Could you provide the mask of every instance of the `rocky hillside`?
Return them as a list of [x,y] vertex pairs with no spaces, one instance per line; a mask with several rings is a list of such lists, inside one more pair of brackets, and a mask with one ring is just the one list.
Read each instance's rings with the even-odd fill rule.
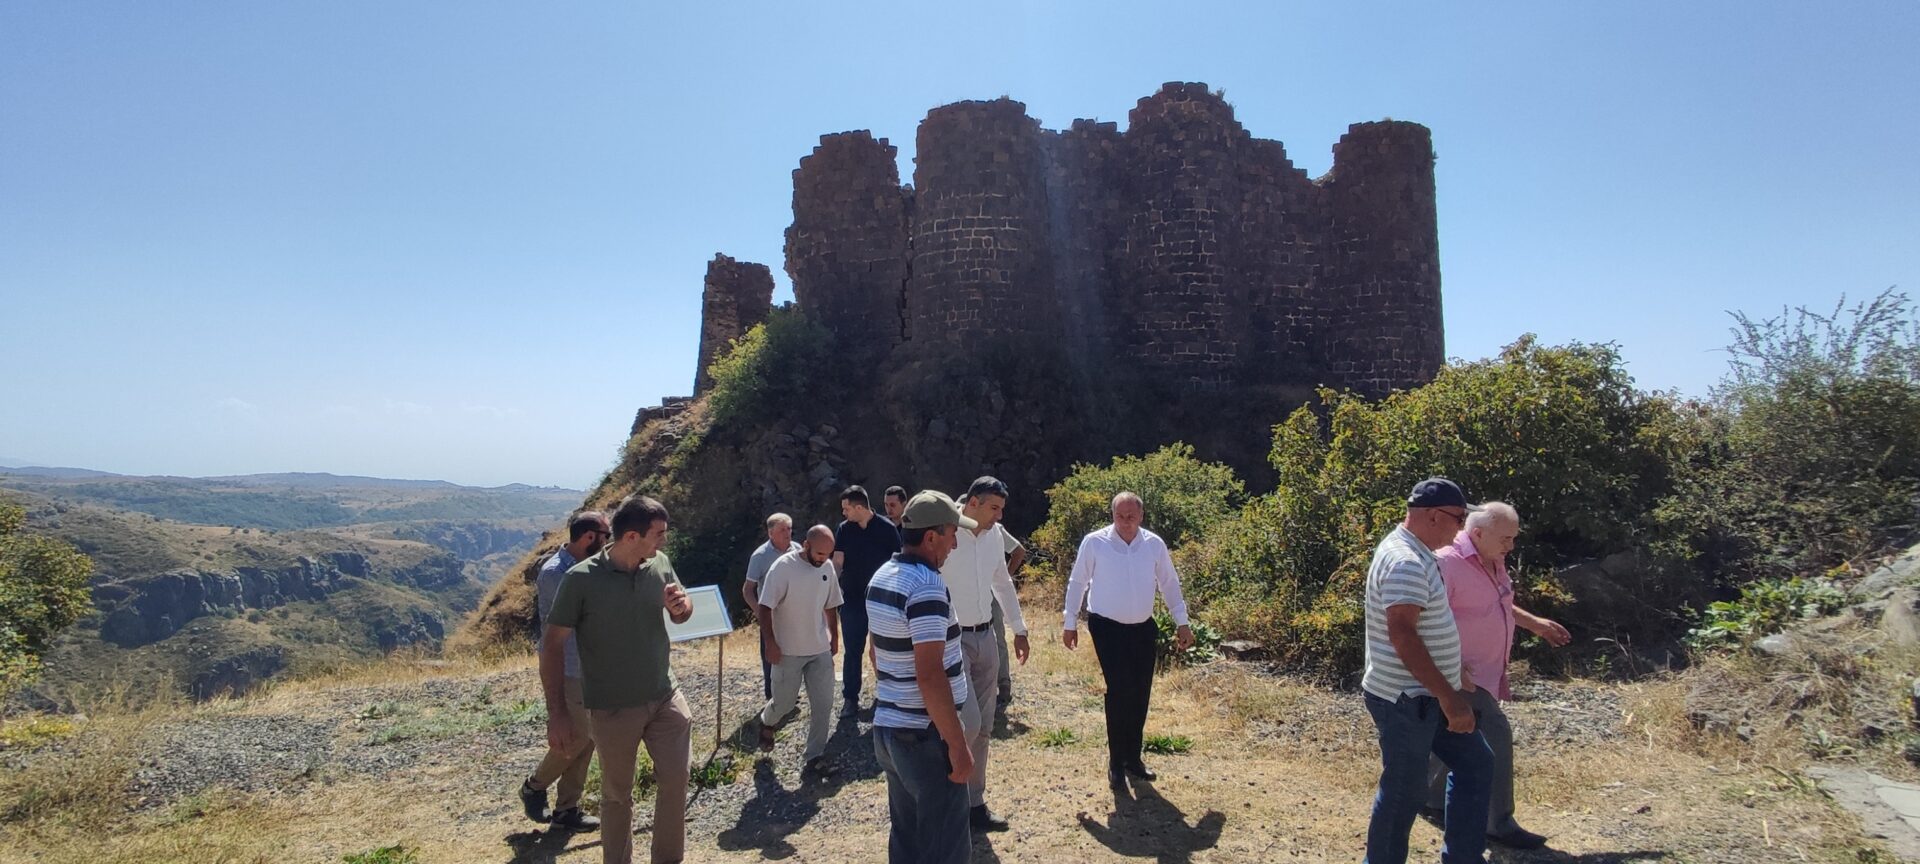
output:
[[[14,701],[18,705],[68,706],[100,690],[172,688],[199,698],[244,690],[275,677],[359,663],[405,647],[434,651],[510,562],[577,503],[580,492],[518,486],[483,491],[444,483],[307,475],[271,475],[198,481],[175,478],[0,474],[0,492],[29,507],[29,526],[72,543],[95,560],[94,614],[60,636],[40,682]],[[187,513],[225,516],[234,524],[207,525],[167,517]],[[302,519],[344,523],[320,528],[272,528]]]

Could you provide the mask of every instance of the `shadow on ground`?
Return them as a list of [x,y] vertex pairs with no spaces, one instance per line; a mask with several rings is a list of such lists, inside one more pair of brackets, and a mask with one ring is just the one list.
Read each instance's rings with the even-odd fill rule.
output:
[[1186,814],[1144,781],[1133,781],[1134,795],[1115,792],[1115,808],[1107,823],[1103,825],[1088,815],[1080,815],[1080,823],[1090,836],[1117,854],[1129,857],[1152,858],[1159,864],[1184,864],[1191,861],[1193,853],[1214,847],[1227,821],[1225,814],[1210,809],[1196,822],[1189,824]]

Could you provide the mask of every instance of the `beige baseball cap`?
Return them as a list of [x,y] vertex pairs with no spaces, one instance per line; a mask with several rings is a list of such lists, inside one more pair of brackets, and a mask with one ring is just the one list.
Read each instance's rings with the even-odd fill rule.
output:
[[938,491],[926,490],[916,494],[909,499],[902,513],[901,527],[908,529],[922,529],[952,524],[971,530],[979,527],[976,521],[962,514],[960,505],[947,495]]

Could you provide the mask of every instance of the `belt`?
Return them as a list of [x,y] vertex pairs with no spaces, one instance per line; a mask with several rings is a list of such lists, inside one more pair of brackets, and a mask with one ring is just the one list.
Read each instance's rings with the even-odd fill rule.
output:
[[990,630],[992,626],[990,622],[982,624],[970,626],[962,625],[958,627],[961,632],[974,633]]

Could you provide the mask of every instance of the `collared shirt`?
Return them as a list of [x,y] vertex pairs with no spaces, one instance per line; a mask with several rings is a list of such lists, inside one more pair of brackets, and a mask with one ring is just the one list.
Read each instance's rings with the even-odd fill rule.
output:
[[[555,598],[566,573],[578,562],[563,545],[546,559],[539,568],[536,581],[538,614],[542,623],[542,636],[550,620]],[[570,678],[580,678],[581,672],[577,642],[577,637],[571,636],[565,642],[564,676]]]
[[1437,667],[1453,687],[1459,687],[1461,664],[1460,638],[1434,554],[1402,524],[1380,541],[1372,557],[1365,586],[1366,644],[1366,665],[1362,680],[1363,690],[1393,702],[1403,693],[1415,696],[1432,696],[1412,675],[1394,649],[1388,634],[1387,610],[1393,606],[1413,605],[1421,608],[1416,631]]
[[548,625],[573,628],[579,645],[583,699],[588,709],[615,709],[641,706],[671,696],[676,684],[669,665],[670,648],[664,608],[664,586],[679,581],[666,552],[658,552],[634,570],[621,570],[613,563],[610,547],[572,567],[560,584]]
[[961,627],[977,627],[991,622],[993,602],[997,597],[1012,633],[1023,636],[1027,631],[1021,611],[1016,588],[1006,565],[1007,535],[1002,526],[997,524],[977,535],[969,529],[958,529],[956,545],[939,572],[951,593],[956,621]]
[[913,650],[916,644],[944,641],[942,662],[955,707],[965,705],[970,689],[964,668],[959,628],[952,615],[949,593],[938,572],[925,561],[906,552],[892,558],[874,573],[864,596],[874,652],[877,678],[874,724],[883,728],[926,729],[932,722],[919,688]]
[[831,635],[828,630],[824,611],[842,606],[842,594],[830,560],[817,566],[806,560],[803,549],[797,547],[776,560],[765,576],[758,602],[772,610],[772,625],[775,638],[783,655],[802,656],[827,653],[831,646]]
[[1063,619],[1064,630],[1076,630],[1081,599],[1085,598],[1088,611],[1119,623],[1140,623],[1152,619],[1156,586],[1177,627],[1188,625],[1188,612],[1167,546],[1159,536],[1142,527],[1131,544],[1124,541],[1111,524],[1086,535],[1081,542],[1067,588]]
[[852,596],[864,596],[865,588],[876,570],[902,549],[901,531],[890,521],[876,512],[869,520],[865,528],[850,520],[841,522],[835,534],[835,552],[843,555],[843,565],[840,575],[843,592]]
[[1464,668],[1477,687],[1486,687],[1500,700],[1512,699],[1507,673],[1515,630],[1514,593],[1504,559],[1493,561],[1490,569],[1472,541],[1470,533],[1462,531],[1453,544],[1439,551],[1436,556],[1459,633]]
[[770,540],[764,542],[751,554],[745,576],[745,582],[759,584],[774,562],[784,555],[796,550],[800,544],[791,540],[785,549],[775,549]]

